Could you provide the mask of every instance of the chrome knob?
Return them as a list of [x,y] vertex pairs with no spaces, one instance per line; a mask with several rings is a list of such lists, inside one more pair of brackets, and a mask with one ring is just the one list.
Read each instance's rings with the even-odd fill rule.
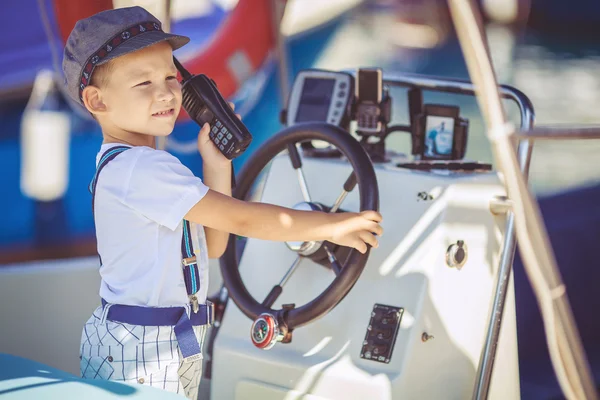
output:
[[446,263],[449,267],[453,268],[462,269],[467,260],[468,256],[468,252],[466,244],[462,240],[458,240],[456,243],[449,246],[446,253]]

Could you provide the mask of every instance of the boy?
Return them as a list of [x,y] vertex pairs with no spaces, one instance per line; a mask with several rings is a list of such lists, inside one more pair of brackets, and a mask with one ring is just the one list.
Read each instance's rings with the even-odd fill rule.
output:
[[67,91],[72,98],[87,109],[100,124],[103,134],[103,143],[97,157],[97,170],[91,185],[98,249],[101,260],[101,306],[97,308],[83,328],[80,359],[82,377],[115,380],[151,385],[196,399],[202,366],[201,352],[205,331],[212,318],[211,309],[206,303],[208,258],[219,258],[223,253],[230,233],[267,240],[327,240],[365,252],[368,245],[377,247],[378,243],[374,234],[381,235],[381,216],[375,212],[333,214],[298,211],[272,205],[244,202],[231,197],[231,164],[209,140],[210,125],[203,126],[198,136],[198,148],[203,160],[204,182],[196,177],[171,154],[155,149],[155,139],[171,134],[181,107],[181,91],[171,52],[187,43],[190,38],[164,33],[157,19],[139,6],[105,11],[78,22],[71,33],[66,45],[63,62]]

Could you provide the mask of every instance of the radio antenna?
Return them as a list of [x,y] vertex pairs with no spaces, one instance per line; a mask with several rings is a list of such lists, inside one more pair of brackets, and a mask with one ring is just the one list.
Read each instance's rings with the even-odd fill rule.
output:
[[187,80],[193,77],[183,66],[173,55],[173,60],[176,67],[180,72],[181,73],[184,80]]

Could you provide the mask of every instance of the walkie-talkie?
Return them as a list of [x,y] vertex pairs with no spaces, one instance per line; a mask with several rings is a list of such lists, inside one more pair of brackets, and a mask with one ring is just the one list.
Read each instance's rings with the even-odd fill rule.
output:
[[251,142],[252,136],[246,127],[236,115],[229,105],[223,98],[219,92],[214,81],[203,74],[192,75],[173,57],[175,65],[183,77],[182,86],[183,107],[194,121],[202,127],[207,122],[211,125],[210,138],[225,157],[232,159],[242,154]]

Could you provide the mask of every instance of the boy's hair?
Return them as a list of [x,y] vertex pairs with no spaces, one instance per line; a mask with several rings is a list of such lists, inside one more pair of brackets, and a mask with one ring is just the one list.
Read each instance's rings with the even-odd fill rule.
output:
[[[91,77],[89,85],[99,87],[97,88],[103,89],[106,87],[109,81],[111,72],[114,70],[114,59],[104,64],[99,65],[94,68],[94,72]],[[92,113],[88,111],[94,120],[98,121],[97,117]]]
[[85,19],[78,21],[69,36],[64,51],[62,67],[65,77],[66,91],[73,100],[83,107],[82,93],[85,88],[94,82],[99,86],[105,85],[110,74],[111,66],[111,61],[118,57],[144,48],[163,41],[168,41],[174,51],[188,43],[190,39],[184,36],[169,34],[162,31],[160,20],[141,7],[135,6],[103,11]]
[[104,64],[97,66],[94,70],[94,72],[90,80],[90,85],[95,86],[102,89],[106,87],[110,79],[110,75],[114,69],[114,64],[113,60],[112,60]]

